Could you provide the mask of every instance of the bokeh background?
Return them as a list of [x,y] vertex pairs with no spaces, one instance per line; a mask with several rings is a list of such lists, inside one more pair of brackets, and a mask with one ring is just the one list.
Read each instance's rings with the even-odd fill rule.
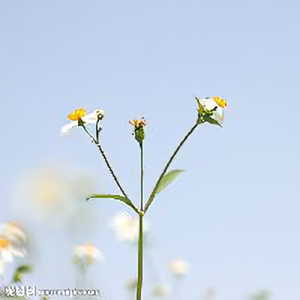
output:
[[122,204],[105,200],[86,203],[72,216],[50,214],[38,219],[23,185],[46,170],[55,170],[69,182],[83,181],[83,192],[117,193],[118,191],[96,149],[79,128],[66,137],[60,137],[60,128],[67,122],[66,115],[75,108],[84,107],[89,111],[100,108],[106,111],[101,138],[104,147],[121,181],[132,198],[138,200],[139,150],[127,120],[142,116],[149,120],[145,144],[145,164],[146,193],[150,192],[167,159],[197,117],[194,96],[204,97],[215,95],[225,97],[228,102],[224,127],[204,125],[195,133],[179,154],[173,166],[187,171],[157,197],[148,215],[153,243],[149,250],[151,261],[146,258],[146,290],[156,280],[151,272],[154,261],[162,281],[169,281],[168,262],[175,257],[185,258],[190,267],[182,285],[183,299],[200,299],[207,288],[216,288],[218,299],[230,300],[245,299],[257,290],[268,289],[276,300],[299,299],[300,254],[299,181],[299,106],[299,20],[300,6],[298,1],[165,1],[35,0],[0,0],[0,76],[1,126],[0,221],[22,220],[31,238],[31,256],[27,259],[34,264],[35,272],[27,277],[26,283],[43,288],[65,288],[73,285],[72,247],[78,243],[93,242],[105,255],[104,263],[93,266],[89,278],[95,286],[105,291],[107,299],[123,299],[127,297],[124,282],[136,275],[136,252],[134,246],[119,244],[109,228],[110,219],[121,210],[127,210]]

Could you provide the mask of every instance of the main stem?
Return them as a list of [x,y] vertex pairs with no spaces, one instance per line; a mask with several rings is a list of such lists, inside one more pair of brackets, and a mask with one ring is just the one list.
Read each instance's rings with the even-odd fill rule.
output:
[[139,230],[138,249],[138,274],[137,291],[137,295],[136,299],[139,300],[143,299],[142,298],[142,291],[143,273],[143,212],[140,212],[139,217]]
[[183,145],[196,128],[197,128],[198,124],[197,122],[190,130],[183,139],[178,146],[173,154],[170,158],[166,165],[157,182],[145,206],[144,212],[146,213],[154,199],[157,190],[162,179],[166,173],[173,160]]
[[138,272],[137,293],[137,300],[141,300],[142,298],[142,292],[143,272],[143,219],[144,213],[143,209],[144,203],[143,205],[144,197],[144,164],[143,145],[143,141],[140,142],[141,158],[141,200],[139,218],[139,227],[138,248]]

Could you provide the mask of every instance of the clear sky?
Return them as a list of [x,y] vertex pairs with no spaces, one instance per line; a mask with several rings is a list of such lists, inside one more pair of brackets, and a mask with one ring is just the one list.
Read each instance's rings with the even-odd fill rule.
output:
[[[0,38],[1,164],[0,184],[1,196],[0,220],[5,222],[17,216],[11,206],[13,189],[19,176],[26,170],[46,162],[62,163],[94,174],[105,192],[117,193],[117,190],[96,150],[79,130],[65,138],[60,138],[60,128],[66,121],[66,115],[75,108],[84,107],[90,111],[99,107],[106,111],[102,142],[121,179],[132,197],[138,198],[138,147],[132,137],[128,120],[144,114],[150,124],[145,143],[147,194],[151,191],[155,180],[171,152],[196,119],[196,104],[193,96],[203,97],[217,95],[227,98],[228,104],[224,127],[204,125],[194,134],[178,156],[173,167],[187,170],[177,181],[159,196],[149,211],[152,233],[157,242],[151,253],[163,278],[167,278],[167,265],[169,260],[177,256],[185,258],[191,267],[183,286],[185,299],[198,299],[206,287],[216,287],[219,299],[230,300],[246,299],[247,295],[258,289],[268,288],[276,300],[295,300],[300,298],[300,203],[299,182],[300,178],[299,143],[299,90],[300,60],[299,21],[300,5],[298,1],[167,1],[33,0],[0,0]],[[86,204],[99,211],[97,230],[93,240],[105,254],[106,261],[96,267],[95,275],[100,274],[99,285],[105,289],[109,299],[124,299],[124,280],[135,275],[135,252],[130,246],[118,245],[107,228],[108,219],[123,208],[121,204],[104,201]],[[69,265],[68,247],[62,247],[46,234],[40,232],[42,243],[40,258],[46,264],[43,272],[34,273],[29,281],[44,287],[61,286],[69,282],[66,271],[63,280],[52,274],[63,273],[61,265]],[[146,280],[150,281],[146,264]]]

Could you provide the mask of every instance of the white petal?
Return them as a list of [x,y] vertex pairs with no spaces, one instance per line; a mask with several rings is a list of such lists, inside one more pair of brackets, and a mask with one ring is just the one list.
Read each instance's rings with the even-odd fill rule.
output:
[[4,262],[9,262],[9,263],[13,262],[13,256],[11,252],[7,250],[2,250],[2,258]]
[[83,117],[82,116],[82,121],[86,122],[84,123],[92,124],[96,124],[98,120],[99,115],[104,115],[104,111],[100,109],[96,109],[96,110],[89,114]]
[[214,111],[213,118],[221,125],[223,123],[224,119],[224,109],[220,107],[218,107],[215,112]]
[[82,258],[85,254],[85,247],[83,246],[78,246],[74,248],[74,255],[80,258]]
[[13,243],[22,243],[26,241],[26,236],[22,230],[16,225],[12,223],[6,223],[6,225],[3,231],[3,235],[5,238]]
[[70,129],[71,131],[74,127],[78,126],[78,121],[73,121],[63,126],[61,130],[61,135],[64,135],[70,132]]
[[99,250],[97,249],[95,249],[94,254],[94,259],[98,261],[103,261],[104,257],[103,253]]
[[212,110],[216,107],[218,107],[217,103],[211,98],[206,98],[204,99],[200,99],[200,103],[208,110]]
[[19,257],[24,257],[26,254],[26,250],[24,249],[19,250],[14,248],[15,249],[11,249],[11,252],[14,256]]
[[4,261],[0,259],[0,275],[4,273]]
[[91,244],[87,244],[83,246],[78,246],[74,248],[74,253],[75,259],[83,262],[88,261],[92,262],[96,260],[99,261],[103,260],[103,256],[102,252],[92,245]]

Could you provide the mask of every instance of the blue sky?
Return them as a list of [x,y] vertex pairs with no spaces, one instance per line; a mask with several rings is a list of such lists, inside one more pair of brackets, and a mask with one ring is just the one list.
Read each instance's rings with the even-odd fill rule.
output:
[[[104,146],[122,181],[133,198],[138,198],[138,149],[132,138],[128,120],[144,113],[149,123],[145,145],[146,167],[146,192],[149,193],[166,160],[180,140],[195,121],[196,107],[194,96],[202,97],[219,95],[227,99],[228,105],[224,127],[204,125],[194,134],[178,156],[173,167],[187,170],[178,180],[158,197],[149,212],[153,235],[159,241],[152,251],[163,278],[167,277],[167,262],[175,256],[182,256],[192,265],[184,283],[184,293],[188,299],[198,299],[206,287],[216,287],[220,299],[230,300],[245,299],[248,294],[260,288],[271,289],[274,299],[300,299],[300,290],[298,280],[300,274],[299,201],[299,126],[298,122],[299,88],[299,3],[295,1],[87,1],[68,0],[34,1],[0,1],[0,98],[2,110],[1,119],[1,172],[0,177],[1,203],[0,217],[3,222],[16,217],[11,204],[12,193],[18,177],[27,170],[46,162],[64,163],[97,176],[104,192],[118,192],[96,151],[79,129],[67,138],[61,138],[59,133],[68,113],[78,107],[86,107],[88,111],[99,107],[106,111],[102,138]],[[99,209],[98,233],[92,239],[106,255],[106,263],[96,267],[110,300],[124,298],[123,280],[135,274],[135,253],[133,249],[116,243],[106,225],[110,217],[123,207],[119,205],[106,202],[86,204]],[[65,284],[54,275],[67,256],[67,245],[61,252],[44,236],[45,260],[54,261],[43,276],[37,272],[29,279],[45,287]]]

